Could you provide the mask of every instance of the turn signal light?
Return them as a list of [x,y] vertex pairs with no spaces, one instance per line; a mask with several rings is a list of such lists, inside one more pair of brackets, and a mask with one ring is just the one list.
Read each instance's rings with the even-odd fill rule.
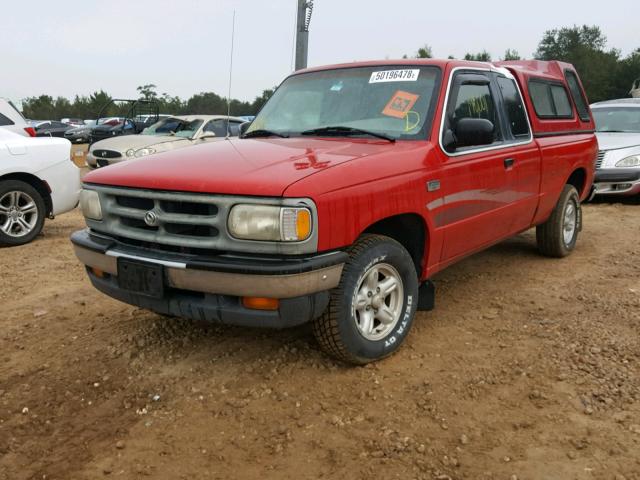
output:
[[99,278],[103,278],[105,277],[105,273],[104,271],[94,267],[91,267],[91,270],[93,274]]
[[268,310],[273,311],[279,308],[279,299],[256,297],[243,297],[242,300],[243,305],[245,308],[257,310]]
[[302,240],[310,237],[312,224],[310,210],[302,209],[298,211],[296,222],[296,231],[298,239]]

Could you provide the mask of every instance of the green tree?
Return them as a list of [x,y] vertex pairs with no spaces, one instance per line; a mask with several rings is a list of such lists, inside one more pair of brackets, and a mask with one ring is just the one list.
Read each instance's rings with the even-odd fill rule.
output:
[[616,96],[621,97],[627,97],[634,81],[640,78],[640,48],[638,48],[620,62],[618,72],[615,79],[615,88]]
[[143,100],[156,100],[158,97],[156,90],[157,86],[154,84],[145,84],[136,88],[140,96],[139,98]]
[[491,55],[488,51],[484,50],[483,51],[473,54],[469,53],[465,53],[464,60],[478,61],[485,62],[490,62],[491,60]]
[[607,42],[599,27],[583,25],[550,30],[545,32],[535,54],[535,59],[546,60],[558,60],[570,63],[575,67],[579,74],[590,102],[593,102],[624,96],[616,80],[619,72],[620,54],[619,50],[606,48]]
[[26,118],[38,120],[56,119],[57,114],[53,97],[46,95],[41,95],[37,97],[30,97],[22,100],[23,113]]
[[506,61],[511,61],[520,60],[522,59],[519,54],[517,50],[513,49],[507,49],[505,52],[503,60]]
[[415,58],[433,58],[432,48],[427,44],[425,44],[425,45],[418,49],[417,54],[416,52]]
[[262,107],[266,102],[274,93],[277,87],[272,87],[274,88],[263,90],[261,95],[256,97],[252,103],[250,109],[250,114],[255,115]]

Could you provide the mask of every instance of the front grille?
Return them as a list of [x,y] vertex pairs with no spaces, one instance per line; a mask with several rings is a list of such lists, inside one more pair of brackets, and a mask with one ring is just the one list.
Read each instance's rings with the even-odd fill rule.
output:
[[103,222],[107,227],[108,233],[113,233],[120,237],[161,245],[215,249],[220,227],[220,211],[214,196],[130,190],[111,189],[100,193],[103,213]]
[[98,167],[105,167],[109,165],[109,164],[108,160],[100,158],[95,160]]
[[123,244],[159,251],[199,255],[214,255],[223,252],[242,252],[284,254],[298,254],[315,252],[317,248],[317,231],[307,241],[288,244],[276,242],[238,240],[232,237],[227,230],[227,219],[233,206],[240,203],[249,203],[261,205],[285,205],[290,206],[303,205],[312,210],[314,224],[318,223],[314,204],[307,199],[251,197],[213,194],[175,192],[95,185],[86,186],[99,194],[103,218],[99,222],[86,217],[87,225],[94,231],[114,238]]
[[119,158],[123,155],[120,152],[116,151],[100,149],[97,149],[92,152],[95,158],[101,158],[111,159],[115,158]]
[[595,168],[597,169],[601,168],[602,164],[607,152],[606,150],[599,150],[596,159]]

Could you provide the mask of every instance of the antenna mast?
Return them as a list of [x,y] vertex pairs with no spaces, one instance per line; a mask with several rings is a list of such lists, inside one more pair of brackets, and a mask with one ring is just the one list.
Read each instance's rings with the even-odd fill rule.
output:
[[313,0],[298,0],[297,28],[296,29],[296,51],[295,70],[307,68],[309,28],[313,9]]
[[229,81],[227,101],[227,111],[226,127],[227,134],[226,136],[227,140],[230,136],[230,122],[229,120],[231,107],[230,101],[231,102],[232,73],[233,69],[234,38],[235,34],[235,18],[236,12],[234,9],[233,14],[232,26],[231,41],[230,63],[229,76]]

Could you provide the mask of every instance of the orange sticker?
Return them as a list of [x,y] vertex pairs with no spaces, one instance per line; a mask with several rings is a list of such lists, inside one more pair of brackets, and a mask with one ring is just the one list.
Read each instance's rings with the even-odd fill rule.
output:
[[403,119],[416,103],[420,96],[418,95],[399,90],[393,96],[382,112],[383,115],[389,116],[401,119]]

